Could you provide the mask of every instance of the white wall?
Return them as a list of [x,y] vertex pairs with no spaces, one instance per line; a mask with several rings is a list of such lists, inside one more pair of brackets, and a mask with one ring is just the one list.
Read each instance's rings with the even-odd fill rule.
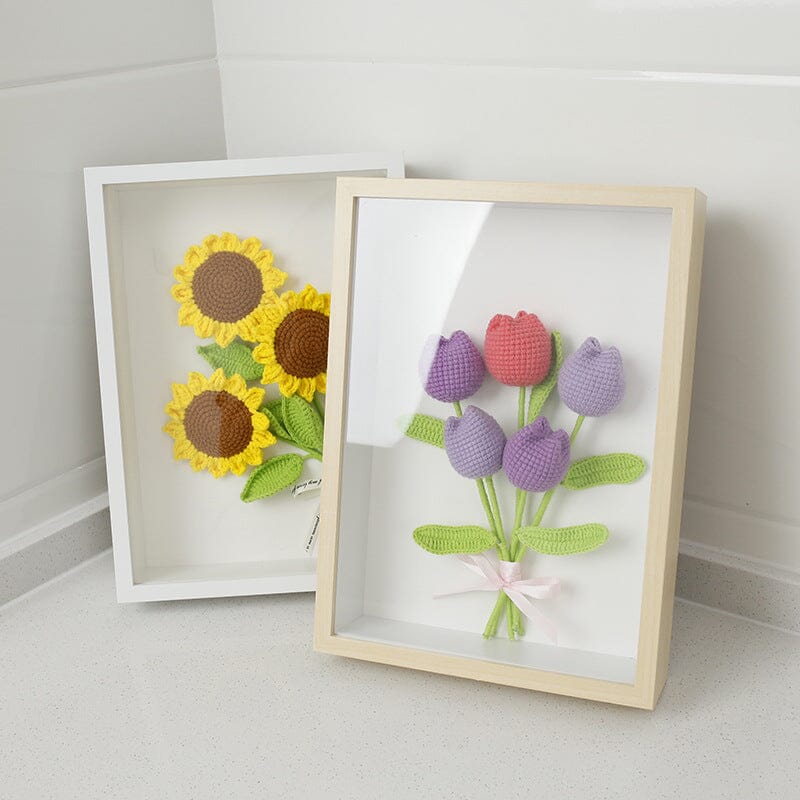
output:
[[3,457],[0,461],[0,546],[30,527],[102,491],[102,443],[83,191],[82,167],[89,165],[217,158],[226,155],[211,3],[194,0],[137,0],[74,0],[70,3],[0,0],[0,213],[3,247],[0,298],[0,337],[2,356],[0,407],[3,435]]
[[214,0],[229,157],[316,152],[404,149],[410,176],[695,185],[709,195],[709,214],[686,495],[684,538],[800,571],[800,459],[800,419],[795,410],[800,391],[800,315],[795,311],[800,297],[800,204],[796,189],[800,176],[800,51],[796,45],[800,8],[793,2],[767,6],[754,0],[693,2],[682,0],[582,0],[545,4],[524,0],[379,3],[362,0],[273,2]]

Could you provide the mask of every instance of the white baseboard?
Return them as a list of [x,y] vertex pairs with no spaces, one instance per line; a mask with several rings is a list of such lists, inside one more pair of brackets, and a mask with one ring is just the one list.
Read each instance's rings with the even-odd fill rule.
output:
[[[677,594],[685,599],[791,630],[797,630],[800,617],[800,529],[787,522],[773,520],[687,498],[684,507],[677,585]],[[93,516],[108,506],[104,458],[100,458],[1,502],[0,511],[0,601],[7,600],[89,557],[111,544],[107,515]],[[766,553],[781,559],[781,563],[762,557]],[[63,536],[53,536],[63,530]]]
[[800,525],[754,513],[750,513],[703,501],[697,498],[685,497],[684,502],[680,550],[687,555],[782,581],[800,582]]
[[105,465],[105,458],[99,458],[0,502],[0,561],[92,515],[108,506]]

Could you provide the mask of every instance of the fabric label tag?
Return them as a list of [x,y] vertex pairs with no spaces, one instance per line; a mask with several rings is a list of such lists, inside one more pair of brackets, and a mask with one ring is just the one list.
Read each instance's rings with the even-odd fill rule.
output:
[[305,547],[305,551],[308,556],[312,556],[313,555],[317,539],[319,529],[320,519],[319,507],[314,515],[309,533],[306,539]]
[[318,490],[321,488],[322,478],[318,478],[316,479],[310,479],[294,485],[291,491],[292,496],[296,497],[307,492]]

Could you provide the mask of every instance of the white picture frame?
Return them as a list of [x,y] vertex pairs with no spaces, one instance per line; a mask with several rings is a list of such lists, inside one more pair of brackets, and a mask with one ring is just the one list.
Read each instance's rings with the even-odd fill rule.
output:
[[[290,500],[272,497],[258,503],[279,500],[278,506],[264,505],[256,514],[275,514],[276,530],[270,529],[271,540],[260,538],[261,523],[252,518],[226,526],[224,519],[241,519],[227,501],[199,510],[220,481],[203,481],[209,474],[178,473],[171,454],[171,440],[163,431],[163,406],[170,398],[166,369],[142,367],[142,347],[154,366],[173,355],[180,349],[186,355],[184,372],[171,380],[184,381],[189,370],[212,372],[191,347],[193,331],[172,322],[183,342],[159,349],[178,307],[169,295],[173,269],[190,245],[199,243],[205,235],[230,230],[242,237],[255,236],[275,252],[276,264],[298,280],[280,289],[301,289],[305,280],[319,284],[320,291],[330,290],[336,176],[402,177],[405,172],[401,153],[363,153],[86,168],[84,177],[117,598],[119,603],[313,591],[316,585],[316,558],[298,551],[286,536],[304,544],[317,501],[297,500],[302,506],[289,507]],[[171,501],[195,509],[195,530],[183,530]],[[187,475],[196,481],[197,490],[185,488]],[[164,391],[162,398],[154,376],[159,372]]]

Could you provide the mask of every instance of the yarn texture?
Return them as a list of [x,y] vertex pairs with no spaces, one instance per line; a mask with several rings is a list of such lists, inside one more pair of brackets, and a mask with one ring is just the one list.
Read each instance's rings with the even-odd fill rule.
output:
[[260,313],[259,322],[254,331],[255,339],[258,343],[252,352],[253,359],[263,365],[262,384],[277,382],[281,393],[287,397],[297,394],[310,402],[316,392],[324,393],[326,389],[330,304],[330,294],[319,294],[313,286],[307,285],[301,293],[287,292]]
[[521,311],[515,317],[499,314],[494,316],[487,327],[485,339],[485,355],[487,368],[494,377],[503,384],[520,387],[536,386],[546,377],[550,368],[553,353],[550,335],[536,315]]
[[485,365],[479,350],[467,334],[460,330],[453,333],[449,339],[442,336],[430,341],[423,353],[419,364],[421,380],[426,392],[435,399],[447,403],[459,402],[470,397],[480,388],[485,376]]
[[444,445],[449,460],[454,469],[462,476],[473,479],[484,478],[494,474],[502,468],[506,437],[499,423],[490,415],[476,406],[467,406],[462,417],[451,416],[444,423]]
[[258,380],[262,374],[264,368],[253,359],[251,349],[241,341],[234,341],[224,348],[215,343],[198,347],[197,351],[213,368],[222,368],[227,376],[239,374],[246,380]]
[[248,389],[241,375],[226,377],[222,369],[217,369],[209,379],[197,372],[190,373],[186,384],[172,384],[173,400],[164,408],[170,419],[163,429],[174,439],[173,455],[176,460],[187,460],[195,471],[206,469],[217,479],[230,471],[240,476],[248,465],[261,465],[263,449],[275,443],[276,438],[269,430],[269,419],[259,411],[265,392],[260,389]]
[[405,435],[411,438],[442,448],[444,447],[444,422],[442,419],[423,414],[414,414],[405,430]]
[[213,235],[206,237],[201,245],[194,245],[188,248],[183,263],[174,268],[175,283],[170,293],[179,304],[178,321],[180,325],[193,326],[197,336],[203,338],[214,337],[220,346],[226,347],[238,336],[253,341],[253,329],[261,310],[275,299],[274,290],[284,283],[287,274],[274,267],[272,252],[262,248],[260,240],[254,237],[241,241],[234,233],[226,232],[219,236]]
[[494,546],[495,540],[490,530],[476,526],[425,525],[417,528],[413,533],[413,538],[418,545],[429,552],[440,555],[468,553],[467,554],[480,553]]
[[565,488],[575,490],[584,489],[602,485],[631,483],[640,477],[645,469],[645,462],[641,457],[628,453],[613,453],[604,455],[587,457],[576,461],[572,463],[562,483]]
[[303,467],[303,458],[295,453],[287,453],[270,459],[259,467],[253,470],[248,479],[241,494],[241,498],[245,503],[271,496],[293,485],[302,473]]
[[596,523],[589,523],[565,528],[547,528],[529,526],[516,530],[517,538],[529,548],[540,553],[550,555],[572,555],[591,551],[601,546],[608,539],[609,531],[606,526]]
[[559,396],[566,405],[577,414],[590,417],[604,416],[614,410],[622,400],[625,392],[625,382],[622,358],[616,347],[603,348],[595,337],[588,337],[580,347],[565,360],[561,368],[558,379]]
[[558,485],[564,478],[569,467],[570,455],[570,446],[569,435],[563,430],[552,431],[547,418],[541,415],[532,423],[524,427],[511,437],[506,446],[503,457],[503,466],[506,476],[513,485],[528,492],[539,492],[546,491]]

